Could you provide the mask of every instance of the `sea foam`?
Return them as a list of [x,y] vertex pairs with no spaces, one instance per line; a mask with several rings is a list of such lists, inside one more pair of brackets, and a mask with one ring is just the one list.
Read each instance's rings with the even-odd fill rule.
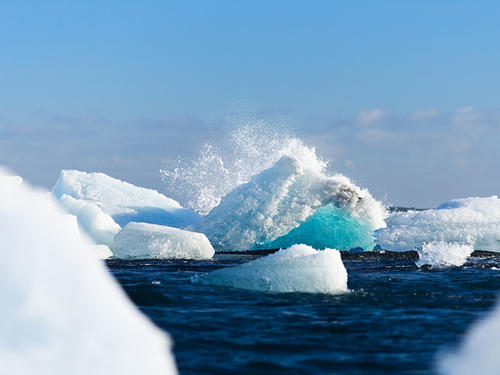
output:
[[448,243],[440,241],[438,242],[434,242],[424,243],[421,249],[418,249],[419,258],[416,262],[416,266],[421,267],[424,265],[429,265],[434,268],[438,268],[454,266],[462,266],[467,260],[474,250],[471,245],[454,243]]

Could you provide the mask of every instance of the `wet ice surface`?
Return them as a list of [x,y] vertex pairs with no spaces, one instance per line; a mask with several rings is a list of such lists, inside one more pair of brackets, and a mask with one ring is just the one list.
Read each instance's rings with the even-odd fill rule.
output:
[[471,258],[463,267],[439,270],[417,269],[412,254],[393,259],[389,256],[352,256],[343,260],[349,276],[348,286],[353,292],[337,296],[301,293],[273,294],[194,284],[190,281],[193,276],[225,267],[234,266],[255,258],[252,254],[216,254],[214,259],[206,261],[162,261],[158,260],[130,261],[113,260],[106,263],[136,304],[160,327],[170,332],[175,342],[174,350],[180,374],[291,374],[301,372],[311,374],[435,374],[435,362],[442,351],[451,349],[458,344],[469,325],[482,317],[492,308],[500,289],[500,257]]

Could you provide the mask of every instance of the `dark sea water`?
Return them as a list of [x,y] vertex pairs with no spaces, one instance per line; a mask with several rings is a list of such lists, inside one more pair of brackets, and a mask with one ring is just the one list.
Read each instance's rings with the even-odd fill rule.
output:
[[500,291],[500,258],[473,258],[463,267],[436,271],[418,270],[411,259],[353,259],[343,261],[348,271],[350,293],[334,296],[302,293],[272,294],[193,284],[191,280],[193,276],[223,267],[233,266],[255,258],[251,255],[216,254],[212,261],[108,261],[108,266],[135,304],[159,326],[171,334],[175,343],[174,352],[181,375],[198,374],[435,374],[435,362],[441,352],[453,348],[461,339],[467,328],[491,309]]

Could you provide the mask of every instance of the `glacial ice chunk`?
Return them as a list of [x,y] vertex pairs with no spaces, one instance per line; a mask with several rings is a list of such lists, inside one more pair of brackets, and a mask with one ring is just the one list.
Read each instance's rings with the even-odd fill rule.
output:
[[341,259],[340,252],[332,249],[316,250],[307,245],[299,244],[253,261],[248,262],[236,267],[224,268],[214,271],[197,279],[197,281],[203,284],[223,286],[269,292],[299,292],[336,294],[348,291],[347,284],[347,272]]
[[23,182],[23,181],[22,177],[15,175],[0,175],[0,184],[10,184],[16,186],[20,186]]
[[343,250],[350,250],[356,248],[370,250],[374,247],[373,227],[370,223],[361,218],[354,217],[346,210],[329,203],[328,205],[321,207],[311,216],[298,226],[286,234],[270,242],[258,246],[269,249],[280,248],[286,248],[298,243],[304,242],[316,249],[333,248],[337,248]]
[[107,259],[113,256],[113,253],[109,247],[105,245],[101,244],[97,244],[92,246],[92,250],[94,254],[97,259]]
[[176,374],[169,338],[136,309],[109,273],[104,264],[92,255],[91,243],[79,235],[74,219],[69,220],[52,197],[42,193],[34,192],[25,185],[8,184],[0,176],[0,237],[2,241],[0,248],[0,293],[2,300],[0,327],[0,356],[1,372],[5,374],[23,375],[34,374],[41,375],[134,374]]
[[154,190],[135,186],[129,183],[113,178],[102,173],[89,173],[73,170],[63,170],[52,191],[55,197],[59,199],[64,195],[69,195],[76,199],[90,202],[100,207],[103,212],[111,216],[116,223],[123,227],[130,222],[144,222],[177,227],[183,227],[199,223],[199,215],[191,210],[183,208],[178,202],[165,196]]
[[102,244],[113,248],[113,238],[121,229],[119,225],[114,221],[110,215],[104,213],[98,205],[82,200],[78,200],[69,195],[64,195],[60,198],[59,202],[67,212],[77,217],[78,223],[83,230],[98,244]]
[[[79,241],[81,246],[83,246],[91,251],[91,255],[92,254],[98,259],[106,259],[112,256],[112,252],[108,246],[100,244],[93,244],[90,246],[86,246],[89,242],[90,239],[85,231],[82,231],[81,227],[78,223],[78,220],[76,216],[68,213],[63,213],[61,217],[63,224],[60,229],[62,231],[68,233],[73,237],[74,241]],[[41,196],[45,199],[53,200],[53,196],[49,193],[48,194],[44,194]]]
[[467,260],[474,250],[471,245],[454,243],[448,243],[440,241],[438,242],[423,243],[422,249],[418,249],[419,258],[416,262],[416,266],[421,267],[424,265],[429,265],[436,268],[455,266],[462,266]]
[[214,254],[214,249],[205,235],[201,233],[192,232],[170,227],[144,223],[137,223],[131,222],[122,229],[115,238],[114,247],[114,256],[120,258],[125,258],[129,259],[133,258],[140,259],[158,258],[165,259],[210,259]]
[[293,157],[284,156],[272,167],[263,171],[246,184],[241,185],[222,198],[220,204],[211,210],[208,216],[204,217],[197,229],[206,234],[216,248],[227,250],[244,250],[285,246],[301,243],[312,245],[318,248],[333,247],[342,250],[359,247],[370,250],[374,247],[372,232],[376,229],[384,227],[385,208],[366,191],[353,184],[347,177],[341,175],[327,176],[323,173],[323,169],[318,167],[318,163],[306,162]]
[[435,209],[420,211],[398,212],[391,214],[387,220],[387,227],[377,231],[376,235],[378,244],[386,250],[403,251],[422,248],[424,243],[433,241],[454,242],[461,244],[471,244],[475,250],[481,250],[500,251],[500,199],[496,196],[484,198],[477,197],[461,199],[457,199],[444,203]]

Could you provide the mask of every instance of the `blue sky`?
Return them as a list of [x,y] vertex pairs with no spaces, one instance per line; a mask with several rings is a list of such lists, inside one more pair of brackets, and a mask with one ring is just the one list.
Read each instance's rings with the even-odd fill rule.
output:
[[0,8],[0,162],[35,183],[51,187],[61,168],[100,170],[135,183],[162,189],[158,170],[166,160],[195,153],[202,142],[219,132],[227,112],[250,111],[260,118],[284,118],[298,135],[318,147],[320,153],[334,160],[333,167],[394,204],[432,206],[452,197],[498,194],[500,177],[498,165],[500,136],[499,96],[500,78],[500,3],[493,1],[313,1],[80,1],[1,1]]

